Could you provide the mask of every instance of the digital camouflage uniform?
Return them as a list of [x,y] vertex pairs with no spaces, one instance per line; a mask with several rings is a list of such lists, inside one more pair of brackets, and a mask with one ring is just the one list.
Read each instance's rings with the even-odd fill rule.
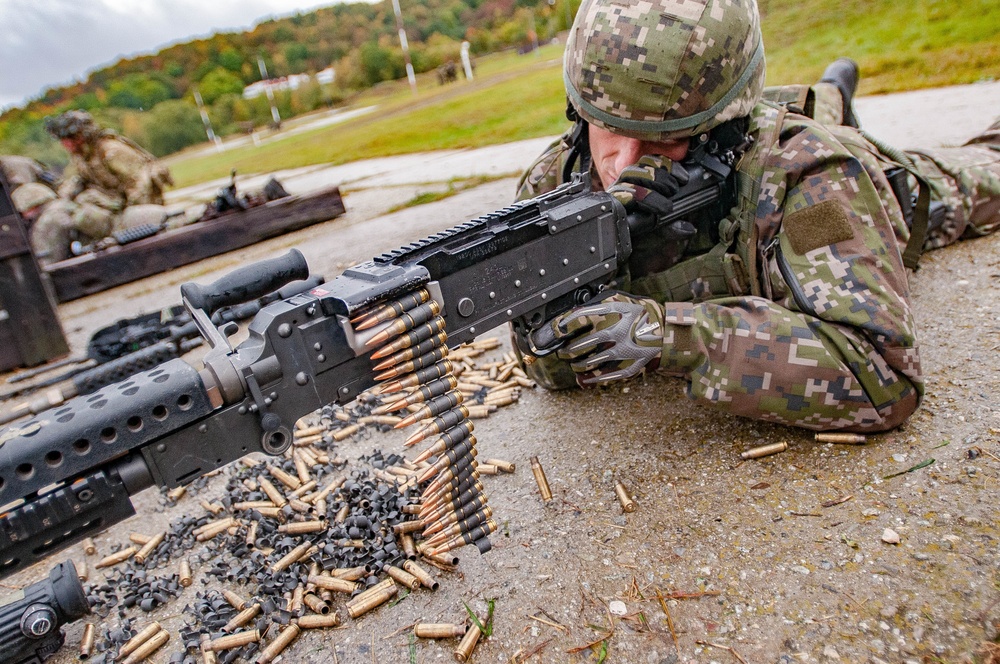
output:
[[[735,414],[817,430],[882,431],[899,425],[917,408],[924,389],[902,253],[910,233],[882,170],[895,165],[853,128],[826,125],[763,100],[749,111],[752,146],[736,163],[739,202],[719,225],[722,240],[710,253],[690,257],[662,273],[632,275],[627,292],[662,302],[663,348],[658,370],[687,379],[689,397]],[[948,222],[925,243],[928,248],[993,231],[1000,220],[1000,128],[1000,124],[962,148],[908,153],[938,199],[948,204]],[[628,39],[646,39],[653,24],[669,23],[679,8],[717,12],[722,3],[663,0],[658,3],[607,3],[618,22],[613,34],[627,39],[606,39],[616,57],[643,63],[643,52]],[[531,198],[560,184],[570,145],[569,133],[550,147],[522,177],[517,198]],[[550,355],[527,366],[532,375],[548,387],[567,387],[573,375],[565,364]],[[828,103],[831,86],[816,86],[818,115],[831,122],[840,122],[837,103]],[[598,68],[597,90],[609,82],[608,68]],[[653,306],[649,318],[660,318],[659,308]],[[568,45],[567,67],[573,66]]]
[[46,172],[42,164],[33,159],[17,155],[0,155],[0,171],[2,171],[11,191],[24,184],[44,181]]

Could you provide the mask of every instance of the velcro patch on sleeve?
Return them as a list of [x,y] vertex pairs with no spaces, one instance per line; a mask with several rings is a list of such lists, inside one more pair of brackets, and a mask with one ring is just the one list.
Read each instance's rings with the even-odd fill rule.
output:
[[786,215],[783,220],[783,229],[795,253],[801,255],[816,249],[852,239],[854,233],[842,204],[834,200],[827,200],[817,204]]

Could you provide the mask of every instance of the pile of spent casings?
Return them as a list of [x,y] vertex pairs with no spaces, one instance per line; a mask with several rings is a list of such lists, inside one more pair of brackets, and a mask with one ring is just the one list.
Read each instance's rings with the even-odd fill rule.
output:
[[[436,542],[453,541],[437,554],[422,544],[421,533],[431,525],[420,518],[420,495],[435,477],[419,480],[439,459],[432,453],[416,464],[402,455],[376,451],[352,464],[337,454],[337,443],[354,436],[392,430],[404,417],[386,414],[386,400],[367,392],[347,408],[330,405],[319,411],[319,422],[296,429],[294,442],[284,458],[247,458],[223,471],[229,476],[221,498],[199,501],[206,513],[177,518],[167,531],[151,536],[132,534],[132,546],[121,548],[94,566],[125,567],[87,588],[93,611],[104,618],[116,609],[120,626],[107,626],[89,647],[95,661],[113,661],[123,647],[145,637],[165,643],[170,637],[151,625],[137,633],[128,614],[135,607],[152,612],[192,582],[192,567],[204,586],[240,586],[248,600],[229,591],[205,590],[184,610],[190,620],[180,633],[183,650],[172,657],[171,662],[256,660],[265,663],[275,658],[305,629],[332,627],[342,623],[340,607],[354,619],[396,597],[401,589],[438,588],[438,582],[427,568],[453,571],[459,560],[447,551],[462,544],[462,532],[479,530],[490,513],[477,475],[514,471],[514,463],[473,463],[479,494],[478,512],[437,507]],[[452,363],[466,406],[477,418],[517,401],[521,388],[533,385],[525,377],[515,375],[512,355],[482,367],[473,360],[500,344],[495,339],[453,350]],[[418,625],[415,634],[423,638],[465,637],[455,656],[465,662],[480,631],[463,625]],[[152,576],[151,570],[173,566],[177,572],[161,577]],[[167,493],[174,504],[184,493],[175,490]],[[192,486],[202,490],[208,481],[203,477]],[[422,406],[410,404],[411,414]]]

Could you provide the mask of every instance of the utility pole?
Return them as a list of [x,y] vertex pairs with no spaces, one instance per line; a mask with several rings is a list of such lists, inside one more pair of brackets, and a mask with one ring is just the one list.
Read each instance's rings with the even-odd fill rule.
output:
[[398,34],[404,56],[406,70],[408,79],[412,92],[415,94],[417,90],[415,75],[410,56],[400,8],[399,4],[399,0],[392,0],[393,7],[396,21]]

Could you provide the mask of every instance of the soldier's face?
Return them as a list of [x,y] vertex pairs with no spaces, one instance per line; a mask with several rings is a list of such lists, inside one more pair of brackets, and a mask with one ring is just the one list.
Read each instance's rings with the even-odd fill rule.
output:
[[689,143],[687,139],[663,142],[642,141],[618,135],[590,124],[589,129],[589,140],[592,159],[601,181],[602,187],[606,187],[615,182],[623,169],[638,162],[639,158],[645,155],[658,155],[665,156],[673,161],[680,161],[687,155]]
[[64,148],[69,152],[78,152],[83,142],[83,138],[74,136],[60,139],[60,142]]

